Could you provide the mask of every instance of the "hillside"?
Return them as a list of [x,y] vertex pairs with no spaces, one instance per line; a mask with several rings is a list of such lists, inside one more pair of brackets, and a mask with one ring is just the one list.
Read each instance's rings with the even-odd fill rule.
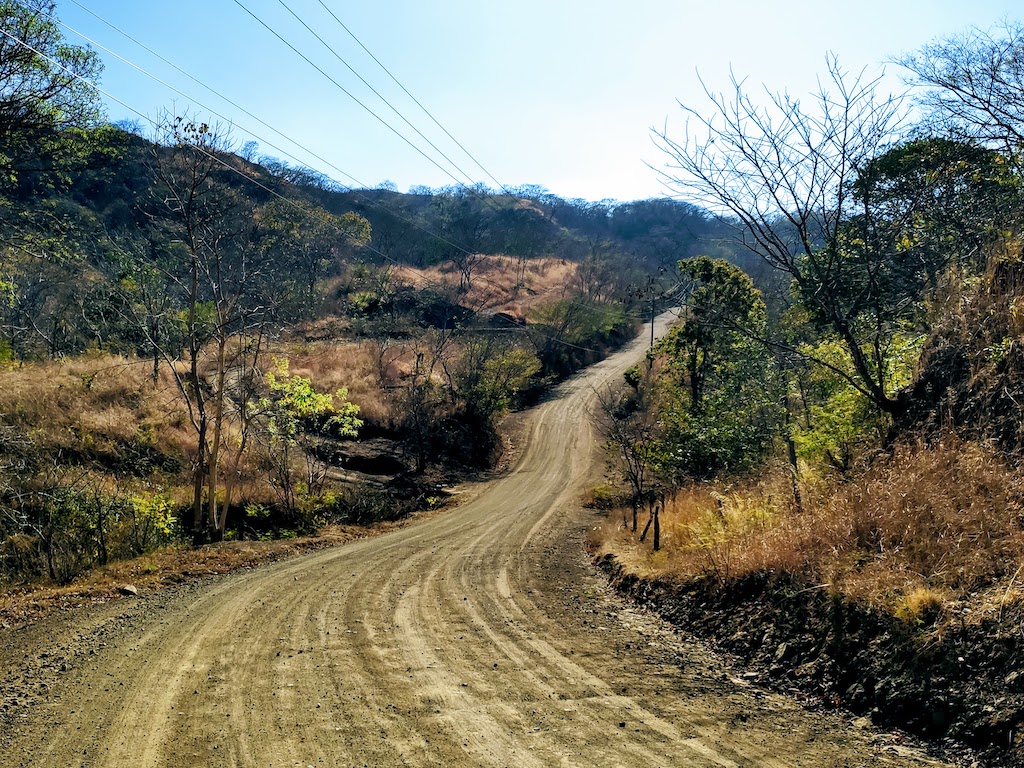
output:
[[803,102],[739,87],[738,97],[710,94],[709,104],[688,108],[698,124],[683,140],[666,133],[658,137],[672,162],[674,189],[734,217],[751,251],[789,283],[774,300],[732,263],[703,256],[679,261],[685,300],[680,324],[602,402],[602,425],[615,471],[591,500],[608,514],[589,546],[619,589],[734,655],[750,677],[927,737],[952,749],[977,748],[985,765],[1022,765],[1024,651],[1018,626],[1024,601],[1020,578],[1024,553],[1024,443],[1022,439],[1022,239],[1024,90],[1018,54],[1024,47],[1024,26],[1008,23],[996,33],[947,38],[901,61],[918,82],[915,96],[934,111],[926,119],[832,61],[821,93]]
[[[1024,74],[1024,25],[948,39],[902,59],[922,111],[830,58],[811,98],[752,89],[742,80],[702,105],[682,105],[690,121],[684,133],[654,132],[672,199],[594,202],[560,197],[539,186],[349,189],[318,172],[235,144],[228,128],[194,114],[164,113],[152,125],[107,123],[91,87],[102,67],[96,52],[66,42],[48,1],[0,2],[1,13],[43,49],[0,40],[0,544],[0,604],[29,621],[63,601],[110,597],[122,573],[159,587],[361,537],[448,504],[452,485],[509,466],[525,438],[506,429],[511,414],[549,400],[558,385],[632,341],[651,320],[650,348],[621,378],[600,367],[585,380],[602,383],[584,399],[571,379],[558,406],[540,408],[533,437],[546,488],[541,523],[572,506],[591,457],[588,418],[596,415],[606,454],[606,477],[585,493],[594,514],[586,545],[619,590],[731,653],[751,679],[915,733],[948,750],[976,750],[993,765],[1021,765],[1024,716],[1024,418]],[[510,538],[499,560],[474,562],[504,600],[499,570],[516,549]],[[583,437],[542,440],[550,411]],[[656,343],[654,315],[665,309],[677,320]],[[484,505],[469,504],[465,519],[485,526]],[[508,505],[534,488],[519,475]]]
[[[691,206],[653,203],[647,213],[544,196],[464,188],[399,192],[343,189],[312,171],[248,152],[239,155],[226,127],[188,115],[165,114],[152,129],[103,122],[90,89],[43,67],[53,91],[32,91],[27,81],[9,80],[4,103],[29,105],[1,138],[8,172],[0,182],[0,279],[6,300],[0,304],[0,467],[0,583],[69,583],[91,568],[165,547],[235,538],[272,538],[314,531],[327,523],[372,524],[443,503],[440,482],[491,467],[503,451],[496,423],[508,412],[535,400],[548,387],[634,336],[645,299],[636,290],[660,247],[626,230],[644,216],[675,217],[678,227],[714,226]],[[61,38],[44,11],[10,7],[9,19],[31,18],[41,47]],[[51,49],[87,77],[100,69],[96,54],[72,47]],[[33,57],[11,56],[11,67],[36,67]],[[698,248],[690,235],[672,247]]]

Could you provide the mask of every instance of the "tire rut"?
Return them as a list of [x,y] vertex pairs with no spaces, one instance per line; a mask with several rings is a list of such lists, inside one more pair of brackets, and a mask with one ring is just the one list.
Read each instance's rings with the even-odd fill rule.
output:
[[[147,598],[153,618],[126,624],[120,635],[55,679],[51,693],[4,744],[3,766],[194,768],[198,766],[651,766],[918,766],[943,764],[903,745],[898,737],[853,727],[844,717],[806,711],[791,700],[747,686],[699,644],[613,596],[581,554],[582,535],[594,518],[576,500],[593,471],[596,440],[589,426],[595,388],[612,381],[644,350],[639,342],[566,384],[534,413],[530,439],[516,468],[457,509],[393,533],[221,579],[191,595]],[[25,660],[40,655],[39,640],[23,651]]]

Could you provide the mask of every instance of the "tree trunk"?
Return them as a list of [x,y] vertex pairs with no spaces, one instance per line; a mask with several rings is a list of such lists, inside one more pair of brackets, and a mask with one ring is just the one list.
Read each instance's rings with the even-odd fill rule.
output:
[[194,473],[193,484],[193,516],[192,539],[193,546],[199,546],[206,542],[206,532],[203,524],[204,516],[202,501],[205,474],[202,468],[202,464],[198,462]]
[[224,390],[226,375],[226,337],[222,332],[218,338],[217,355],[216,391],[214,393],[214,411],[212,444],[207,467],[208,507],[208,521],[212,541],[219,541],[223,539],[224,525],[226,521],[226,509],[220,512],[217,498],[219,465],[223,427],[224,397]]
[[197,451],[194,470],[193,483],[193,545],[198,546],[204,543],[206,537],[205,532],[203,502],[203,492],[205,476],[206,454],[206,423],[204,417],[200,422],[200,428],[198,432]]
[[100,565],[107,565],[109,560],[107,541],[106,520],[107,515],[103,500],[97,493],[94,502],[96,506],[98,561]]
[[640,542],[643,543],[654,521],[655,517],[655,512],[654,508],[649,504],[649,517],[647,522],[639,539]]
[[791,436],[787,435],[786,439],[789,459],[792,489],[796,509],[798,513],[803,513],[802,500],[799,486],[798,463],[798,459],[796,451],[796,446]]

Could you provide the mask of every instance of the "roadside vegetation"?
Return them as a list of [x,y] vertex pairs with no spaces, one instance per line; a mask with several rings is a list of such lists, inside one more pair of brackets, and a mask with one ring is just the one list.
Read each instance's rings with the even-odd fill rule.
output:
[[[602,397],[603,425],[631,502],[625,533],[639,529],[633,507],[660,524],[662,535],[651,541],[660,569],[727,580],[761,570],[791,573],[894,610],[910,595],[929,591],[939,607],[1016,578],[1021,542],[1020,466],[1020,303],[1022,181],[1020,161],[1024,96],[1015,52],[1024,47],[1024,28],[1007,26],[1003,36],[947,40],[901,62],[917,79],[918,103],[933,109],[922,123],[909,124],[911,102],[876,92],[876,85],[829,62],[830,77],[817,100],[797,103],[780,94],[762,107],[738,85],[734,93],[712,97],[711,114],[684,107],[705,130],[678,141],[663,133],[668,183],[731,219],[751,250],[783,277],[766,294],[733,264],[703,256],[678,261],[682,301],[680,322],[652,351],[646,364],[627,372],[625,386]],[[966,67],[966,62],[996,62],[982,73]],[[999,95],[997,104],[982,100],[986,87]]]
[[[352,537],[445,503],[444,484],[495,466],[502,452],[501,419],[636,335],[643,321],[678,305],[681,320],[615,390],[600,393],[600,419],[614,476],[592,498],[608,515],[589,543],[622,582],[671,585],[696,598],[689,616],[752,620],[749,604],[778,607],[757,639],[723,619],[743,654],[768,653],[781,676],[794,658],[821,693],[934,735],[950,731],[972,694],[955,681],[996,680],[984,692],[1002,701],[970,722],[981,738],[1011,745],[1024,720],[1023,670],[1024,570],[1024,338],[1021,297],[1024,280],[1024,27],[1016,24],[942,40],[897,63],[914,83],[906,97],[881,93],[878,81],[828,60],[820,94],[798,101],[781,91],[760,100],[739,81],[704,105],[684,105],[688,132],[655,135],[665,154],[664,180],[680,199],[598,203],[558,197],[540,186],[346,189],[317,171],[265,155],[201,115],[168,113],[150,123],[107,123],[92,87],[103,69],[98,54],[63,40],[52,0],[0,1],[0,150],[0,586],[9,605],[45,586],[57,602],[90,582],[105,595],[119,578],[166,584],[186,572],[206,573]],[[867,667],[848,627],[882,627],[863,641],[877,652],[879,635],[905,643],[891,661],[935,660],[919,682],[866,681],[841,670]],[[818,618],[797,645],[776,641],[776,627],[805,612]],[[975,667],[960,663],[981,640],[1000,647]],[[926,718],[911,705],[937,693]]]
[[[665,179],[679,194],[733,222],[737,237],[778,277],[756,285],[733,264],[703,256],[678,261],[683,300],[679,324],[621,386],[601,396],[602,424],[619,484],[595,490],[594,504],[610,508],[606,523],[590,537],[595,554],[636,594],[655,589],[666,613],[710,632],[750,661],[763,656],[772,673],[904,727],[985,745],[1013,745],[1022,710],[1018,689],[1002,679],[1024,663],[1016,626],[1024,600],[1024,443],[1021,439],[1021,300],[1024,122],[1024,27],[1010,22],[995,30],[942,40],[897,63],[914,84],[904,98],[879,92],[879,83],[830,61],[819,95],[798,102],[781,92],[759,101],[740,81],[702,106],[684,105],[690,128],[684,136],[657,134],[666,158]],[[899,665],[916,671],[898,684],[913,692],[896,704],[888,678]],[[741,614],[765,640],[750,639],[730,618]],[[965,668],[954,669],[970,652],[990,660]],[[876,633],[862,638],[851,621]]]

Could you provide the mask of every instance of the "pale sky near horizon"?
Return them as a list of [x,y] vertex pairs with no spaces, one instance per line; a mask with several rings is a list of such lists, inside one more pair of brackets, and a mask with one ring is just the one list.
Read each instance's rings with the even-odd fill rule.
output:
[[[330,15],[329,8],[432,114],[504,185],[539,184],[564,197],[628,200],[664,196],[665,190],[649,166],[664,162],[651,142],[651,126],[679,131],[683,120],[676,100],[700,107],[706,101],[699,79],[715,90],[728,88],[730,67],[751,84],[800,95],[812,91],[831,51],[846,69],[872,68],[937,38],[1024,15],[1011,0],[863,0],[857,3],[803,0],[783,2],[664,0],[518,0],[512,3],[489,0],[173,0],[57,0],[62,22],[179,89],[186,97],[136,71],[96,45],[106,67],[100,85],[129,108],[107,98],[110,120],[156,118],[164,110],[208,116],[211,108],[230,120],[235,141],[257,140],[260,153],[302,162],[349,186],[373,186],[390,179],[404,192],[411,185],[439,186],[456,183],[358,105],[338,87],[345,88],[444,167],[448,164],[338,60],[344,59],[473,180],[496,186],[388,77]],[[228,104],[87,13],[87,8],[238,105]],[[246,9],[291,43],[338,83],[333,83],[259,23]],[[331,46],[332,53],[288,11],[288,7]],[[894,87],[899,87],[897,66],[887,65]],[[74,31],[63,30],[69,42],[85,43]]]

